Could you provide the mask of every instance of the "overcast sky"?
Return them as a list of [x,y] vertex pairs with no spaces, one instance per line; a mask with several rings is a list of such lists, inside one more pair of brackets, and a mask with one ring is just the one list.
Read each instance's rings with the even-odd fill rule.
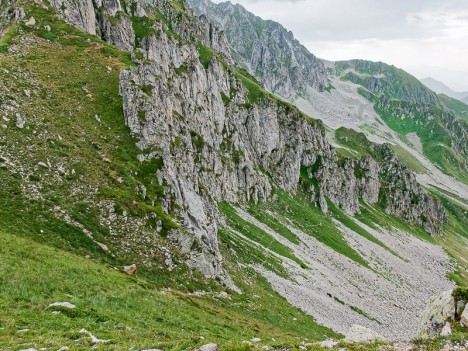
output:
[[401,67],[419,78],[430,76],[443,82],[456,91],[468,90],[468,0],[248,0],[233,0],[232,2],[241,4],[248,10],[265,19],[271,19],[280,23],[295,34],[296,38],[318,57],[331,60],[340,60],[358,58],[381,61]]

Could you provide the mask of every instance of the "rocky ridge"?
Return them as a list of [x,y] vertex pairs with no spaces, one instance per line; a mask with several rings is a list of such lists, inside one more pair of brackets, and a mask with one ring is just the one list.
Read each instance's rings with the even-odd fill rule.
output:
[[[446,174],[466,183],[466,139],[467,129],[466,122],[456,117],[453,112],[445,108],[437,95],[423,85],[418,80],[402,70],[384,63],[359,60],[336,62],[317,61],[321,68],[316,70],[315,75],[327,83],[318,88],[304,79],[314,64],[301,65],[302,60],[298,60],[299,64],[292,64],[293,69],[282,80],[288,89],[280,89],[268,80],[268,72],[275,72],[275,76],[282,76],[287,65],[296,60],[285,55],[284,50],[294,47],[294,52],[313,56],[303,47],[284,39],[287,29],[274,27],[272,21],[266,21],[250,13],[241,6],[225,2],[216,4],[209,0],[190,0],[189,4],[194,7],[196,13],[205,15],[224,29],[231,51],[236,62],[247,67],[254,76],[262,82],[267,89],[290,101],[307,114],[323,119],[330,126],[353,128],[364,132],[377,142],[390,142],[404,148],[408,148],[404,142],[409,132],[417,133],[423,142],[424,148],[417,157],[429,163],[431,183],[440,187],[438,180],[442,177],[446,178],[444,184],[454,182],[433,166],[434,163]],[[462,187],[467,192],[465,184],[452,184],[448,187],[452,193]],[[266,73],[255,64],[260,61],[268,62],[268,69]],[[355,82],[353,91],[342,82]],[[359,93],[368,98],[368,102],[360,101]],[[346,105],[342,106],[343,98],[347,100]],[[275,35],[278,30],[285,35]],[[408,115],[412,121],[403,119]],[[254,50],[258,46],[262,50]],[[450,159],[449,163],[443,159]],[[418,151],[413,148],[411,152]],[[443,158],[437,156],[444,154]]]
[[[374,160],[360,160],[364,172],[356,172],[355,160],[340,160],[326,139],[323,126],[278,100],[267,96],[255,101],[235,72],[225,65],[230,53],[223,51],[219,57],[212,49],[199,46],[217,42],[220,49],[225,49],[222,33],[212,27],[211,35],[203,36],[207,27],[206,20],[195,18],[179,8],[184,4],[156,0],[154,7],[137,1],[141,9],[135,12],[134,7],[126,10],[118,0],[100,3],[78,3],[70,1],[52,3],[68,21],[79,26],[87,23],[86,29],[92,34],[95,28],[108,28],[108,31],[95,31],[122,49],[130,48],[135,42],[123,40],[134,36],[129,17],[147,14],[154,10],[163,11],[171,26],[162,21],[153,20],[150,34],[142,38],[133,56],[140,63],[137,69],[121,72],[120,90],[124,100],[124,114],[131,132],[139,138],[138,146],[143,150],[150,148],[155,149],[149,156],[162,159],[164,165],[157,175],[160,183],[165,185],[166,199],[163,205],[166,210],[173,209],[183,220],[183,228],[172,230],[169,235],[178,245],[181,251],[191,256],[189,263],[209,276],[224,276],[216,238],[217,228],[216,202],[266,201],[274,187],[290,191],[296,191],[301,167],[312,167],[320,157],[321,163],[316,169],[319,189],[308,189],[326,212],[326,197],[352,215],[359,211],[358,201],[360,197],[374,204],[382,184],[375,175],[381,171]],[[424,193],[409,171],[400,165],[395,157],[390,157],[384,164],[395,171],[391,184],[398,185],[404,183],[406,187],[394,193],[387,211],[424,225],[427,230],[434,234],[441,231],[445,218],[442,207],[427,196],[420,196],[413,207],[414,194]],[[95,16],[87,10],[92,4],[97,14],[101,12],[106,16]],[[195,242],[200,244],[201,250],[191,250]],[[203,65],[200,58],[208,52],[209,56]],[[89,24],[95,19],[95,26]]]
[[329,85],[325,68],[322,62],[312,54],[294,38],[293,34],[278,23],[273,21],[266,21],[250,13],[240,5],[227,2],[216,4],[208,0],[190,0],[186,2],[193,8],[196,14],[205,16],[218,25],[223,29],[233,56],[236,61],[243,66],[260,81],[263,86],[270,91],[291,100],[300,95],[306,95],[308,87],[318,90],[328,89]]

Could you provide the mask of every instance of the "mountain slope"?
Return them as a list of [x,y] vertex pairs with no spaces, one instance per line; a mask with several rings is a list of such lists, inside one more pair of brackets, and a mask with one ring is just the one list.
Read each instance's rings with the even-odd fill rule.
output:
[[443,94],[452,98],[464,101],[462,100],[468,98],[468,92],[456,92],[454,91],[443,83],[432,78],[428,77],[428,78],[421,79],[421,82],[429,88],[438,94]]
[[348,61],[336,63],[337,74],[344,80],[348,80],[365,88],[367,92],[363,91],[359,92],[375,104],[375,109],[389,127],[398,133],[404,139],[415,134],[422,144],[423,154],[449,174],[467,183],[466,172],[468,168],[468,124],[445,106],[433,92],[426,88],[415,78],[403,71],[385,64],[359,60]]
[[[97,3],[69,1],[46,4],[26,0],[2,5],[2,52],[1,119],[1,175],[0,220],[5,237],[15,235],[28,238],[25,242],[56,261],[62,252],[50,251],[50,247],[68,251],[92,261],[93,278],[104,265],[115,267],[137,263],[140,277],[153,289],[172,288],[176,295],[193,292],[224,308],[207,335],[227,343],[227,339],[244,340],[248,330],[269,340],[280,335],[279,344],[296,337],[318,340],[334,334],[327,327],[343,333],[355,322],[376,329],[388,338],[412,337],[417,333],[418,315],[431,295],[455,285],[446,277],[450,272],[463,285],[467,277],[453,272],[451,261],[433,237],[442,232],[464,244],[464,234],[451,232],[467,226],[461,221],[446,223],[452,212],[443,208],[440,193],[429,194],[388,145],[377,145],[349,129],[335,136],[343,146],[341,151],[329,145],[323,124],[263,89],[249,73],[230,64],[232,60],[222,33],[205,19],[194,18],[181,1],[156,1],[154,6],[142,1]],[[171,331],[146,341],[177,349],[199,345],[201,341],[186,338],[179,344]],[[206,318],[204,302],[190,300],[193,319]],[[118,332],[100,329],[112,338],[127,340]],[[162,324],[169,329],[179,331],[179,325],[163,319]],[[130,286],[130,282],[106,271],[104,275]],[[72,339],[79,320],[63,333]],[[33,299],[51,299],[44,288]],[[246,321],[246,327],[224,321],[239,318]],[[20,324],[35,325],[35,320],[26,315]],[[5,299],[13,302],[16,292],[7,289]],[[26,256],[14,243],[12,256]],[[144,321],[146,317],[137,309],[135,320]],[[457,259],[465,253],[454,248],[451,252]],[[212,301],[221,290],[226,300]],[[53,279],[43,283],[55,292]],[[98,301],[84,301],[97,310]],[[13,286],[11,278],[5,274],[6,286]],[[388,317],[399,314],[404,323]],[[198,335],[201,328],[187,324]],[[81,269],[71,264],[66,270]],[[393,296],[382,303],[383,295]],[[78,27],[67,25],[60,17]]]
[[[310,88],[303,80],[290,74],[296,85],[292,86],[294,91],[282,92],[267,84],[266,88],[280,95],[300,107],[305,113],[321,119],[331,128],[348,127],[364,132],[376,142],[390,142],[397,145],[398,150],[404,149],[408,152],[416,153],[427,169],[425,180],[435,184],[441,176],[440,170],[464,183],[451,185],[452,188],[464,188],[463,192],[468,196],[466,186],[467,156],[466,122],[459,120],[451,110],[452,106],[445,106],[439,98],[416,79],[402,70],[380,63],[361,60],[337,63],[324,62],[327,69],[324,79],[329,80],[330,86],[319,89]],[[192,0],[188,2],[194,7],[196,13],[202,13],[221,26],[226,32],[228,42],[234,58],[243,65],[245,58],[239,58],[237,53],[246,49],[250,60],[258,61],[260,53],[247,50],[252,45],[260,45],[272,64],[268,71],[273,72],[283,69],[283,53],[276,48],[279,46],[292,48],[292,44],[284,45],[281,38],[272,37],[267,41],[262,41],[252,28],[264,28],[269,21],[265,21],[251,14],[239,5],[233,5],[229,2],[215,4],[208,0]],[[410,106],[387,106],[385,114],[380,106],[374,111],[375,100],[367,101],[358,96],[358,84],[379,96],[383,96],[387,99],[396,99],[409,104],[419,112],[409,111]],[[403,112],[418,115],[417,120],[407,120],[404,124],[398,121]],[[249,66],[251,73],[263,83],[263,73]],[[252,38],[246,44],[238,38]],[[298,71],[305,70],[301,64],[295,66]],[[251,32],[249,36],[243,35],[247,27]],[[296,52],[308,51],[301,46]],[[449,176],[444,183],[453,183]],[[437,121],[432,121],[432,114],[436,115]],[[347,85],[343,80],[354,83]],[[288,33],[282,26],[283,33]],[[395,117],[388,114],[395,113]]]
[[228,2],[216,4],[208,0],[188,0],[188,4],[193,7],[196,14],[204,14],[214,23],[223,28],[233,56],[236,61],[254,75],[265,88],[274,93],[289,99],[293,99],[298,95],[305,95],[308,89],[322,90],[330,88],[323,63],[319,60],[295,39],[292,33],[288,31],[278,23],[273,21],[266,21],[246,11],[241,5]]

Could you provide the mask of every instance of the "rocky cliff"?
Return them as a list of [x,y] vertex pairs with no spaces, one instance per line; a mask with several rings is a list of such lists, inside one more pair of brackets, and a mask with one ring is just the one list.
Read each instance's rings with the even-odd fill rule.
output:
[[[165,196],[162,202],[165,211],[180,218],[181,227],[170,231],[168,235],[189,258],[189,264],[209,276],[221,276],[228,280],[222,269],[221,258],[217,245],[217,202],[267,201],[274,187],[295,193],[299,183],[301,167],[308,168],[309,176],[317,179],[317,187],[309,187],[310,198],[327,211],[326,197],[349,214],[359,213],[359,198],[372,205],[378,201],[380,192],[388,194],[386,208],[388,212],[422,225],[432,234],[440,233],[446,219],[441,205],[425,195],[409,170],[402,166],[393,153],[378,161],[368,157],[358,161],[340,158],[326,140],[323,126],[263,90],[252,77],[229,65],[231,59],[222,33],[204,18],[194,18],[181,2],[155,1],[154,6],[138,1],[123,6],[119,1],[75,2],[68,0],[51,2],[64,18],[91,34],[95,33],[122,49],[133,51],[133,58],[139,63],[137,68],[122,71],[120,85],[126,122],[132,132],[138,139],[138,146],[142,151],[141,160],[156,158],[161,159],[163,165],[156,175],[160,184],[164,184]],[[319,74],[313,70],[308,73],[315,80],[309,83],[318,89],[325,83],[319,63]],[[301,52],[286,43],[282,47],[297,55]],[[144,32],[137,24],[144,21],[149,22]],[[202,250],[192,250],[195,244]],[[280,35],[292,36],[279,30]]]
[[291,100],[298,95],[306,95],[307,89],[312,88],[316,90],[326,89],[329,85],[325,68],[322,62],[312,54],[294,38],[293,34],[278,23],[273,21],[266,21],[248,12],[239,4],[234,5],[230,2],[224,2],[216,4],[209,0],[191,0],[187,3],[193,7],[196,14],[206,16],[223,29],[235,60],[242,65],[261,82],[264,87],[270,91]]

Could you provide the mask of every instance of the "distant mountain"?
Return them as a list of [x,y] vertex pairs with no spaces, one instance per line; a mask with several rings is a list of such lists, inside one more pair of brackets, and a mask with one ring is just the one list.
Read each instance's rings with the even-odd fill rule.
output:
[[443,83],[430,77],[426,77],[428,78],[421,79],[421,82],[429,88],[438,94],[444,94],[448,96],[465,102],[466,104],[468,101],[468,91],[460,92],[456,92]]
[[[468,182],[466,175],[468,150],[466,114],[464,109],[448,99],[444,105],[434,91],[441,91],[426,86],[421,81],[402,70],[384,63],[359,60],[332,62],[319,60],[294,38],[293,33],[274,21],[264,20],[248,11],[240,5],[235,5],[228,1],[216,4],[209,0],[187,0],[197,15],[201,15],[220,26],[225,34],[233,59],[259,81],[263,87],[287,100],[298,107],[307,114],[321,120],[331,128],[347,127],[374,134],[379,141],[398,143],[400,138],[404,140],[416,136],[421,144],[420,152],[432,162],[449,174],[464,182]],[[438,81],[437,82],[446,95],[455,93]],[[456,106],[457,111],[452,111],[449,106]]]
[[324,64],[295,39],[292,33],[278,23],[270,20],[265,20],[249,12],[239,4],[233,4],[229,1],[216,4],[209,0],[187,0],[188,4],[192,7],[197,15],[204,15],[223,29],[229,44],[233,58],[251,74],[255,76],[265,88],[274,93],[291,100],[298,96],[303,96],[307,94],[308,89],[321,90],[329,89],[329,84]]

